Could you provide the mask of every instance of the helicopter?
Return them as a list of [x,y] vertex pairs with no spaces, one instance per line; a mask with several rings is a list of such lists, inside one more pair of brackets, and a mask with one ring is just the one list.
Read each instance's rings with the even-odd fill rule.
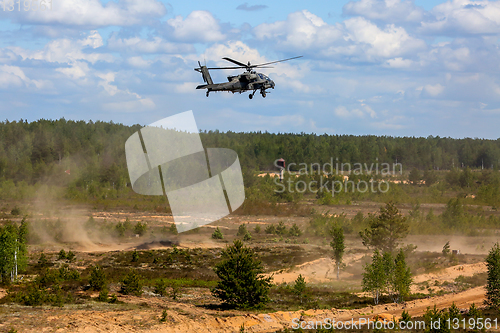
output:
[[[226,91],[234,93],[239,92],[240,94],[245,91],[254,91],[249,95],[249,99],[252,99],[256,92],[260,90],[262,97],[266,98],[266,89],[270,88],[274,89],[275,85],[274,81],[264,74],[255,72],[254,68],[274,68],[265,66],[294,59],[300,58],[303,56],[299,56],[290,58],[266,63],[253,65],[249,62],[245,64],[236,60],[227,57],[221,58],[237,65],[232,67],[222,67],[208,68],[204,66],[198,61],[199,67],[194,69],[196,71],[202,74],[203,79],[206,84],[197,86],[196,89],[207,89],[206,96],[209,97],[209,93],[213,91]],[[247,69],[244,73],[237,75],[227,77],[228,82],[220,83],[214,83],[209,73],[209,70],[222,69],[239,69],[241,68]]]

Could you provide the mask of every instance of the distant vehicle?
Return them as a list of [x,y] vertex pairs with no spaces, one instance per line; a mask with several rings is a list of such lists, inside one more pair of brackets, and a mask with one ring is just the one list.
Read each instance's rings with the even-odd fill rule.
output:
[[[234,93],[239,92],[240,94],[245,91],[253,91],[249,96],[250,100],[258,90],[264,99],[266,96],[266,89],[273,88],[274,90],[275,84],[267,75],[252,70],[255,68],[273,68],[265,66],[267,65],[299,58],[303,56],[298,56],[296,57],[271,62],[255,65],[247,64],[225,57],[223,59],[238,65],[233,67],[224,67],[208,68],[204,66],[198,61],[199,67],[194,69],[196,71],[201,73],[204,80],[207,84],[197,86],[196,89],[207,89],[206,96],[208,97],[210,92],[214,91],[228,91]],[[214,84],[208,70],[221,69],[239,69],[241,68],[246,69],[246,72],[235,76],[228,76],[228,82]]]

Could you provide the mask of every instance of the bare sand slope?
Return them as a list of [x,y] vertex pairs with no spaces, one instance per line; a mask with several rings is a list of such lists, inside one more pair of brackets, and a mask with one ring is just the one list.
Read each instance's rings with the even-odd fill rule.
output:
[[[274,277],[274,283],[287,283],[294,282],[300,274],[304,277],[306,282],[329,282],[336,278],[336,268],[331,258],[321,258],[316,260],[308,262],[298,265],[287,271],[280,270],[272,273]],[[357,261],[363,257],[363,254],[349,254],[351,255],[346,255],[343,262],[348,265]],[[340,278],[345,278],[352,275],[341,270],[340,273]]]

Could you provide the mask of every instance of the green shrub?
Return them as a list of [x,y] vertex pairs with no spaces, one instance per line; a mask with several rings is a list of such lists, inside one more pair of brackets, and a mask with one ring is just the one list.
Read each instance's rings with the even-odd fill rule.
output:
[[289,230],[289,236],[294,237],[300,237],[302,234],[302,232],[295,222],[292,227]]
[[138,262],[139,260],[139,255],[136,249],[134,249],[134,251],[132,253],[132,257],[131,261],[134,262]]
[[66,258],[66,253],[64,249],[61,249],[59,252],[58,256],[58,260],[65,260]]
[[269,301],[268,293],[271,285],[272,277],[263,277],[264,270],[261,261],[255,258],[254,252],[249,248],[245,247],[242,241],[238,240],[221,252],[222,261],[215,265],[214,271],[220,279],[216,287],[212,290],[212,294],[230,306],[237,307],[259,307]]
[[241,224],[238,229],[237,236],[244,236],[247,232],[246,226],[245,224]]
[[260,225],[256,225],[254,228],[254,232],[257,234],[259,234],[261,230],[261,226]]
[[223,235],[218,226],[213,233],[211,237],[213,238],[211,239],[223,239]]
[[247,231],[243,238],[244,241],[250,241],[252,238],[251,234]]
[[146,233],[147,229],[147,225],[146,223],[142,223],[139,221],[134,227],[134,233],[139,235],[142,236]]
[[92,267],[90,277],[89,279],[90,289],[98,291],[105,289],[107,285],[106,276],[103,270],[100,266],[97,265]]
[[155,293],[160,295],[161,296],[165,296],[166,294],[167,283],[164,279],[160,279],[156,282],[154,291]]
[[103,302],[108,302],[108,295],[109,293],[107,289],[102,289],[104,290],[101,290],[98,297],[97,298],[98,301]]
[[268,234],[276,234],[276,226],[275,228],[274,224],[272,224],[268,225],[265,229],[265,233]]
[[141,279],[139,274],[138,274],[134,271],[130,271],[122,281],[121,285],[121,289],[120,292],[127,295],[134,294],[132,295],[140,296],[142,293],[142,284]]
[[70,250],[71,251],[68,251],[66,255],[66,259],[70,262],[71,262],[75,259],[76,255]]
[[276,234],[282,236],[287,234],[286,226],[285,225],[283,221],[280,221],[277,227],[276,228]]

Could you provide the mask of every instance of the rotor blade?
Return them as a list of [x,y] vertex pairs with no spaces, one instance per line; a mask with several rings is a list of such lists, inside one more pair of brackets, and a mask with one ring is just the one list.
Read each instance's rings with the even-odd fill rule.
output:
[[239,67],[224,67],[210,68],[206,68],[210,70],[223,69],[236,69],[247,68],[245,67],[237,66]]
[[225,58],[221,58],[223,59],[231,62],[241,66],[245,68],[248,67],[247,64],[244,64],[240,62],[227,57],[223,57]]
[[244,66],[247,67],[259,67],[265,65],[276,63],[282,62],[294,59],[300,58],[303,56],[296,56],[298,57],[294,57],[286,59],[276,61],[260,64],[248,66]]

